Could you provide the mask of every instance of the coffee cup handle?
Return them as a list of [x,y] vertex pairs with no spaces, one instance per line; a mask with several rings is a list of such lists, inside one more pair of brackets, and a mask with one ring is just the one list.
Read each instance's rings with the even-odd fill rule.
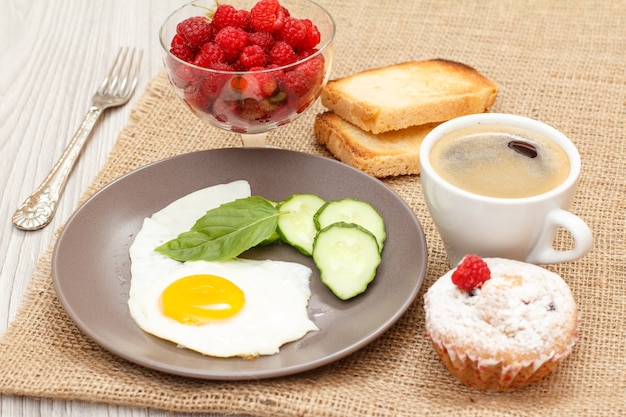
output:
[[[591,250],[593,240],[591,231],[587,224],[581,219],[575,215],[563,209],[553,209],[546,218],[544,229],[533,249],[526,259],[527,262],[537,264],[546,264],[567,262],[575,260],[583,256]],[[562,227],[570,233],[574,240],[574,248],[567,250],[554,250],[553,243],[554,236],[558,227]]]

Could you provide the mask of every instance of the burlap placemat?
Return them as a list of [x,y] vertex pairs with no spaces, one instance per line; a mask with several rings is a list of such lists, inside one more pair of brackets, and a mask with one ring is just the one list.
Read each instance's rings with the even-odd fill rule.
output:
[[[322,1],[334,16],[338,27],[333,78],[364,69],[408,60],[440,57],[468,63],[495,80],[502,88],[493,110],[535,117],[563,130],[578,145],[583,161],[582,180],[572,209],[589,223],[595,235],[595,247],[589,255],[576,262],[549,267],[562,275],[570,285],[583,315],[581,338],[571,357],[546,379],[517,392],[501,394],[479,392],[460,385],[441,365],[424,335],[422,294],[447,268],[443,247],[425,208],[417,175],[384,181],[408,202],[423,226],[429,246],[429,262],[425,283],[416,302],[392,329],[364,349],[332,365],[291,377],[252,382],[216,382],[183,378],[148,370],[111,355],[83,335],[67,316],[54,294],[50,274],[52,244],[39,263],[18,315],[0,342],[0,393],[88,401],[189,412],[217,412],[266,416],[284,416],[509,415],[590,415],[617,416],[626,414],[626,264],[624,230],[626,223],[626,139],[626,78],[623,67],[626,54],[626,9],[617,1],[597,2],[486,0],[444,2],[435,0],[380,2]],[[131,170],[167,156],[203,149],[238,146],[238,138],[201,124],[174,96],[162,73],[151,81],[116,143],[108,161],[84,195],[83,201],[108,182]],[[323,109],[317,104],[297,121],[272,134],[269,141],[284,148],[330,156],[312,136],[312,118]]]

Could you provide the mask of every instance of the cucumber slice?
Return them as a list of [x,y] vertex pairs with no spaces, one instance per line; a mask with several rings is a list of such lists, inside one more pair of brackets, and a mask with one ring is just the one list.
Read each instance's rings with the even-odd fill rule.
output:
[[313,218],[320,207],[326,203],[325,199],[313,194],[294,194],[278,204],[277,208],[281,214],[278,218],[278,224],[277,229],[278,233],[284,241],[297,249],[305,255],[310,256],[312,252],[313,244],[317,231]]
[[371,232],[376,238],[379,250],[382,251],[384,242],[386,238],[386,232],[383,218],[373,206],[366,202],[358,199],[345,198],[345,199],[331,201],[322,206],[318,212],[314,215],[314,221],[318,230],[321,230],[334,223],[341,222],[352,223],[357,224],[362,227]]
[[351,223],[339,222],[331,225],[319,231],[315,240],[312,254],[314,262],[320,271],[321,281],[337,296],[344,301],[364,292],[370,282],[374,279],[377,268],[381,261],[381,256],[375,236],[369,231],[358,225]]

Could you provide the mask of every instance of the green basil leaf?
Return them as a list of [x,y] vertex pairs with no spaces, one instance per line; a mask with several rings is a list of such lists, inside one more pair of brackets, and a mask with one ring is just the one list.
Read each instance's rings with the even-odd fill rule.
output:
[[233,258],[270,237],[276,230],[279,212],[270,201],[258,196],[253,196],[227,203],[209,211],[195,223],[191,230],[182,233],[177,237],[156,248],[155,251],[180,261],[195,261],[199,260],[212,261],[221,261]]

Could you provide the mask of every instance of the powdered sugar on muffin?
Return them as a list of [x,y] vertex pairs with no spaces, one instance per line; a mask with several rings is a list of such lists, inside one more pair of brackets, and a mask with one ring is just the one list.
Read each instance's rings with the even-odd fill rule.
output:
[[[442,354],[447,355],[452,351],[454,361],[469,359],[484,367],[498,364],[507,369],[513,367],[515,374],[528,365],[537,370],[547,361],[559,361],[570,353],[577,336],[578,315],[574,299],[568,286],[559,275],[538,266],[521,262],[496,258],[486,258],[486,262],[491,273],[490,278],[477,287],[470,290],[460,288],[452,282],[453,269],[441,277],[425,294],[426,330],[433,343],[439,345]],[[469,385],[480,387],[481,382],[471,381]]]

